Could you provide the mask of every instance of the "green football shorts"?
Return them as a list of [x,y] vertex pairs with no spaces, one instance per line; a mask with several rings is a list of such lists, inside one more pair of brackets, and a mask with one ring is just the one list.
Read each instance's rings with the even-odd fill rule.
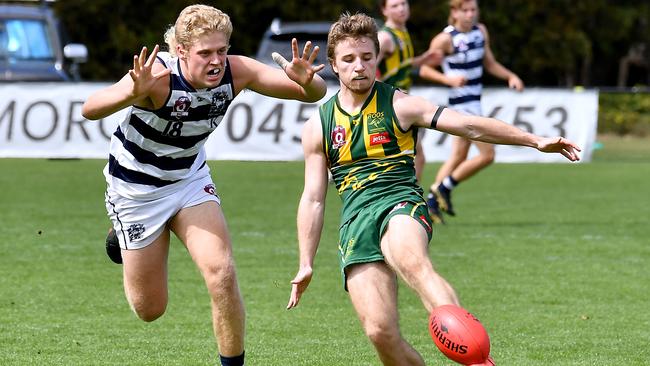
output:
[[423,226],[430,240],[432,236],[432,224],[425,201],[421,201],[417,203],[409,202],[402,202],[391,206],[381,202],[365,207],[353,218],[341,226],[339,236],[339,261],[344,287],[347,292],[345,268],[353,264],[375,262],[384,260],[380,245],[380,240],[386,229],[389,221],[394,215],[407,215],[412,217]]

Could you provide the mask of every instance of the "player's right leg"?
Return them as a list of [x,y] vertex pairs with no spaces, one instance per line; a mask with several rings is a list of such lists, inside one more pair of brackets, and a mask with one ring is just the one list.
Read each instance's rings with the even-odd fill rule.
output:
[[413,217],[406,215],[396,215],[390,218],[387,228],[381,240],[381,248],[386,261],[390,266],[419,296],[428,312],[432,311],[434,307],[449,304],[459,305],[459,300],[452,286],[440,275],[434,269],[428,254],[428,237],[424,226]]
[[123,276],[125,293],[131,307],[138,317],[145,321],[152,321],[162,316],[165,311],[168,299],[167,288],[167,263],[170,235],[167,223],[177,210],[179,192],[173,192],[166,196],[150,200],[135,200],[124,197],[109,189],[106,193],[106,207],[119,243],[123,265]]
[[352,303],[360,320],[365,333],[375,348],[384,366],[425,366],[424,361],[414,348],[404,340],[399,330],[397,300],[397,284],[395,274],[383,261],[350,265],[346,269],[347,275],[346,283]]
[[152,243],[140,249],[122,250],[123,266],[123,278],[125,294],[132,309],[140,319],[149,322],[155,320],[164,314],[168,301],[167,278],[167,263],[170,235],[166,228]]

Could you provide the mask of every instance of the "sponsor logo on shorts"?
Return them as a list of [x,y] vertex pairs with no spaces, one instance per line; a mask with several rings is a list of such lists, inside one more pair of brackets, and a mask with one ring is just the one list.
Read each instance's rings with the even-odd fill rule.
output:
[[216,189],[214,185],[215,184],[209,184],[205,186],[204,189],[205,192],[211,195],[215,195],[216,197]]
[[391,209],[390,213],[394,212],[395,211],[403,208],[406,207],[407,203],[408,202],[400,202]]
[[391,141],[388,132],[383,132],[371,135],[370,136],[370,145],[376,145],[383,144],[387,143]]
[[427,232],[431,232],[432,230],[431,226],[429,224],[424,215],[420,215],[419,218],[421,220],[425,227],[427,231]]
[[140,223],[136,223],[129,226],[127,229],[129,240],[130,241],[140,240],[142,237],[142,235],[145,231],[145,227],[144,225]]

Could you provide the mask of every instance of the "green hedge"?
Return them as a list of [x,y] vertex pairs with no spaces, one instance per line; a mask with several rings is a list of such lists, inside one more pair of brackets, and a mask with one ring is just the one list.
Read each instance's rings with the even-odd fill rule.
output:
[[634,135],[644,137],[650,135],[650,93],[616,93],[600,92],[599,99],[598,133],[611,133],[619,135]]

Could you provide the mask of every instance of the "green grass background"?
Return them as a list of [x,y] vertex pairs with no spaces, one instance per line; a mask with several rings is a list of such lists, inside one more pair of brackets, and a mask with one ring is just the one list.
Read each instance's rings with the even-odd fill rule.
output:
[[[625,140],[604,136],[591,164],[496,164],[453,192],[458,215],[437,228],[429,252],[438,270],[456,287],[464,306],[477,315],[490,332],[494,356],[499,365],[650,365],[650,141],[642,139]],[[217,365],[216,349],[211,331],[208,297],[200,276],[181,244],[175,240],[171,248],[169,271],[170,299],[166,315],[151,324],[139,321],[129,309],[123,293],[120,266],[112,264],[104,254],[103,240],[109,225],[103,203],[102,160],[60,161],[0,158],[0,365]],[[285,311],[291,280],[297,269],[295,214],[302,187],[302,163],[224,162],[210,162],[231,230],[241,286],[247,310],[247,366],[302,365],[380,365],[372,348],[364,336],[345,292],[341,288],[336,256],[336,246],[339,200],[334,191],[329,191],[325,227],[311,285],[297,310]],[[427,330],[427,315],[418,299],[402,284],[400,291],[401,324],[404,335],[423,355],[429,365],[453,365],[436,350]],[[428,164],[424,178],[431,181],[439,164]]]

